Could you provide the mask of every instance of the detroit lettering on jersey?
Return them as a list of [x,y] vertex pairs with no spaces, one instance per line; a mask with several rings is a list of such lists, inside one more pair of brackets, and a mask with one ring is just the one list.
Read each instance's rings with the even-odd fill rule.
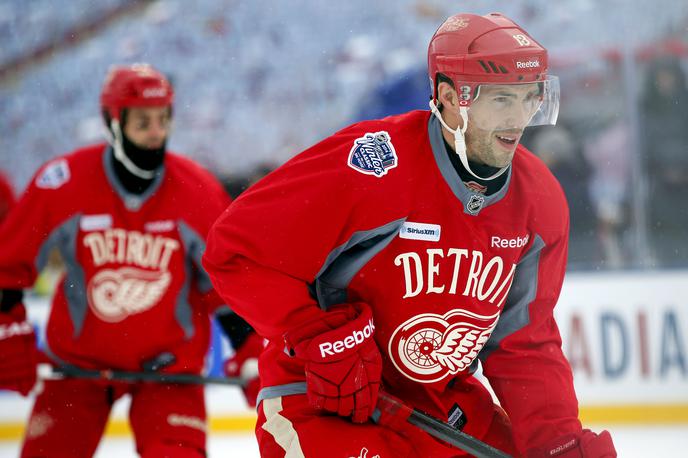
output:
[[[399,254],[394,260],[394,265],[403,267],[405,290],[404,299],[417,296],[423,291],[427,294],[460,294],[467,297],[476,298],[481,301],[487,300],[491,304],[501,307],[509,291],[516,267],[514,262],[507,266],[501,256],[494,256],[485,262],[485,256],[482,251],[457,248],[450,248],[446,250],[440,248],[436,249],[426,249],[425,253],[407,252]],[[446,284],[437,284],[436,279],[440,274],[441,269],[451,269],[451,282],[448,289]],[[463,269],[469,269],[462,286],[459,283]]]
[[94,265],[98,267],[108,263],[128,264],[146,268],[151,268],[164,271],[168,270],[169,262],[173,252],[180,248],[179,242],[175,239],[158,235],[147,234],[136,231],[128,231],[124,229],[109,229],[104,231],[91,232],[84,237],[83,242],[90,250]]
[[168,289],[172,279],[169,270],[170,259],[175,251],[179,250],[180,244],[178,240],[160,235],[155,235],[117,228],[97,230],[84,235],[83,244],[88,248],[94,267],[99,268],[108,264],[107,268],[100,269],[88,282],[87,293],[92,311],[102,320],[108,322],[119,322],[128,316],[142,312],[154,306]]

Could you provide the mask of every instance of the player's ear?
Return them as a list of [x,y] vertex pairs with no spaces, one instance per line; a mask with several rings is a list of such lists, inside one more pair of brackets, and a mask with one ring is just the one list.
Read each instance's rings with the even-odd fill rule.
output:
[[438,85],[438,98],[439,102],[442,106],[447,107],[453,111],[457,110],[458,104],[458,96],[454,87],[450,84],[446,82],[440,82]]

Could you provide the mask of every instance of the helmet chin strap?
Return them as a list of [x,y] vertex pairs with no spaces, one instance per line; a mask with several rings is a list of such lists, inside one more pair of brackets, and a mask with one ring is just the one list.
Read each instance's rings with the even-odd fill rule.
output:
[[468,163],[465,139],[464,135],[467,128],[468,120],[467,107],[463,106],[459,106],[459,114],[463,120],[462,127],[459,129],[455,130],[449,127],[445,122],[434,100],[430,100],[429,104],[431,111],[435,117],[437,117],[443,127],[453,134],[455,140],[454,143],[455,152],[459,155],[460,160],[465,169],[474,177],[480,180],[492,180],[503,174],[509,167],[509,166],[504,167],[494,174],[488,177],[483,177],[479,176],[473,172]]
[[142,179],[149,180],[153,179],[155,176],[155,171],[144,170],[133,163],[124,151],[122,144],[122,133],[118,119],[112,119],[111,124],[111,128],[113,135],[108,135],[108,140],[113,148],[115,158],[132,174]]

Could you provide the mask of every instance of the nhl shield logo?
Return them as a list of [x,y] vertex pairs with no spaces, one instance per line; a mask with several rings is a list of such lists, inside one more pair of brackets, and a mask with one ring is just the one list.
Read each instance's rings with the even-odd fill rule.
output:
[[378,177],[386,175],[389,170],[397,166],[398,159],[389,134],[385,130],[373,133],[367,133],[362,137],[355,140],[348,158],[348,166],[361,173]]
[[469,201],[466,205],[467,211],[472,214],[477,214],[480,210],[485,202],[485,198],[483,196],[474,194],[470,197]]

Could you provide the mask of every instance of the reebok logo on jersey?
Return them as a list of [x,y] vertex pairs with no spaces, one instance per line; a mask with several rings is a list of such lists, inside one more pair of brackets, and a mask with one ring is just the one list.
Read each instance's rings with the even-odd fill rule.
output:
[[355,140],[348,157],[348,166],[361,173],[368,175],[372,175],[379,178],[387,174],[389,170],[397,166],[398,160],[394,147],[391,141],[391,137],[385,130],[373,133],[367,133],[363,136]]
[[435,242],[439,241],[441,233],[441,229],[440,225],[414,222],[404,222],[401,227],[399,234],[400,238],[406,239],[430,241]]
[[324,342],[318,345],[322,359],[328,356],[333,356],[336,354],[341,353],[347,349],[350,349],[362,343],[373,335],[375,328],[372,318],[370,319],[367,325],[361,330],[354,330],[352,334],[346,337],[342,340],[338,340],[333,342]]
[[527,234],[523,237],[518,237],[507,239],[496,236],[492,236],[490,244],[492,248],[519,248],[523,247],[528,244],[529,238],[529,234]]
[[147,232],[169,232],[175,229],[175,222],[172,220],[161,220],[157,221],[149,222],[144,225],[144,230]]

